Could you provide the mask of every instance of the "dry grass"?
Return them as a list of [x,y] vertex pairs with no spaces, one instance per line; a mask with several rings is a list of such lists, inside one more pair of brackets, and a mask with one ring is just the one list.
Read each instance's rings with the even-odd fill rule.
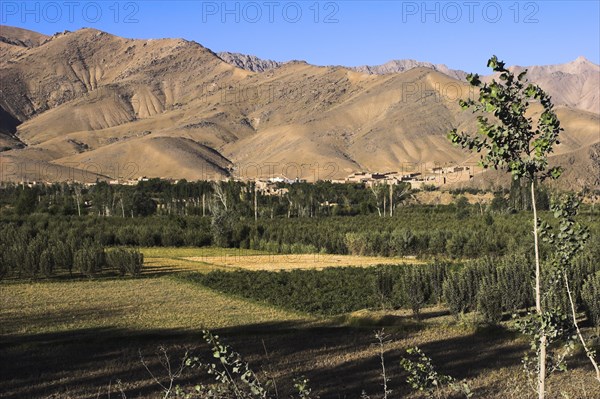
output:
[[197,257],[235,256],[240,257],[238,256],[261,255],[266,254],[268,252],[248,249],[209,247],[144,247],[139,249],[144,255],[145,258],[174,258]]
[[[422,204],[443,205],[447,205],[452,203],[456,200],[456,196],[446,191],[420,191],[415,196],[418,203]],[[466,197],[470,204],[489,204],[493,199],[494,195],[491,193],[475,194],[465,193],[464,196]]]
[[222,270],[227,268],[217,263],[209,263],[191,259],[218,258],[238,258],[244,256],[252,256],[265,254],[265,252],[254,250],[207,247],[200,248],[192,247],[152,247],[140,249],[144,256],[144,264],[143,273],[147,276],[152,276],[192,271],[205,273],[216,270]]
[[359,256],[322,254],[318,253],[312,254],[275,254],[262,251],[243,249],[234,249],[210,247],[206,248],[141,248],[145,258],[144,273],[149,274],[163,274],[177,272],[209,272],[215,270],[234,270],[238,269],[253,270],[266,270],[271,271],[301,269],[321,269],[329,267],[342,267],[346,266],[365,267],[384,264],[391,265],[409,263],[421,263],[421,261],[411,258]]
[[[138,350],[143,351],[153,365],[156,360],[152,355],[160,345],[168,345],[175,362],[179,358],[181,346],[196,347],[202,343],[200,329],[250,329],[273,323],[303,325],[313,323],[314,318],[264,305],[246,302],[165,276],[157,278],[147,271],[146,278],[105,279],[68,281],[14,282],[0,284],[0,334],[2,342],[0,349],[0,397],[19,399],[44,397],[61,398],[91,398],[102,390],[105,398],[107,387],[112,381],[113,389],[117,379],[123,380],[123,387],[129,398],[155,398],[157,388],[141,365]],[[148,257],[147,262],[155,269],[161,265],[169,274],[177,270],[178,259]]]
[[[278,254],[258,255],[246,255],[242,256],[232,255],[193,257],[183,258],[193,262],[198,262],[199,265],[210,265],[232,269],[259,270],[275,271],[282,270],[307,269],[315,269],[317,270],[330,267],[342,267],[346,266],[367,267],[384,264],[392,265],[406,263],[420,263],[413,259],[400,258],[340,255],[320,254],[294,254],[282,255]],[[204,266],[198,266],[202,270]]]

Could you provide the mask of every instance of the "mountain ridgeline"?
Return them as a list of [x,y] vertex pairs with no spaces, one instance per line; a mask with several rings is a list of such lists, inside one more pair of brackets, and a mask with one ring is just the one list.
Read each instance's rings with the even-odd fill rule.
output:
[[[194,42],[181,39],[131,40],[89,28],[47,36],[3,25],[0,29],[0,64],[2,87],[0,94],[0,180],[87,181],[136,178],[140,176],[195,180],[234,176],[245,178],[277,176],[300,177],[310,180],[342,178],[356,171],[403,171],[454,163],[477,162],[449,143],[445,136],[450,128],[475,129],[475,117],[460,110],[457,99],[475,95],[464,79],[466,73],[445,66],[406,60],[364,67],[314,66],[302,61],[278,62],[232,53],[216,53]],[[600,67],[581,58],[563,65],[529,67],[529,77],[552,95],[565,133],[551,162],[568,164],[574,186],[598,186],[598,156],[600,145]]]

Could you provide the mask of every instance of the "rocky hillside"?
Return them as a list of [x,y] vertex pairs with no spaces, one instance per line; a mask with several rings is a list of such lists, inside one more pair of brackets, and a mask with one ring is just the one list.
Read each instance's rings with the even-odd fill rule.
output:
[[49,37],[45,35],[35,32],[19,28],[16,28],[4,25],[0,25],[0,42],[16,46],[29,48],[38,46],[45,42]]
[[220,52],[217,55],[224,61],[231,65],[253,72],[264,72],[281,66],[284,63],[271,60],[264,60],[252,55],[247,55],[238,53]]
[[516,66],[512,68],[515,72],[520,72],[527,69],[529,80],[535,82],[549,92],[553,97],[555,104],[560,105],[564,105],[600,114],[600,66],[593,63],[583,57],[580,57],[570,63],[555,65],[522,67]]
[[404,72],[411,69],[419,67],[425,67],[445,74],[458,80],[464,80],[467,74],[467,73],[463,71],[450,69],[445,64],[434,64],[427,62],[422,62],[414,60],[407,59],[403,60],[393,60],[381,65],[373,66],[364,66],[354,67],[351,69],[364,73],[381,75],[386,74]]
[[[528,70],[529,79],[537,83],[552,95],[556,104],[577,108],[600,114],[600,66],[592,63],[584,57],[580,57],[575,60],[565,64],[542,66],[531,66],[527,67],[515,66],[510,68],[518,73],[526,69]],[[426,68],[443,73],[455,79],[464,81],[468,73],[464,71],[451,69],[443,64],[435,64],[408,59],[402,60],[393,60],[381,65],[370,66],[366,65],[355,67],[348,67],[347,69],[367,74],[376,75],[395,74],[405,72],[414,68]],[[235,53],[219,53],[220,57],[226,62],[239,68],[254,72],[264,72],[280,66],[284,63],[270,60],[263,60],[254,56]],[[495,75],[483,76],[483,80],[491,81]]]

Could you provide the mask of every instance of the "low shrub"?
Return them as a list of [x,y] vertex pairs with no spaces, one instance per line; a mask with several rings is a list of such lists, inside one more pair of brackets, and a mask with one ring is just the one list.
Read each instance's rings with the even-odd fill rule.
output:
[[429,278],[429,274],[419,266],[406,267],[396,286],[396,290],[399,291],[404,306],[411,309],[415,318],[420,319],[420,310],[429,300],[431,296],[431,282]]
[[503,313],[503,309],[502,305],[503,299],[502,291],[498,287],[498,283],[488,278],[485,278],[480,284],[477,296],[477,309],[486,323],[492,325],[498,324],[501,321]]
[[101,247],[91,244],[92,245],[87,245],[75,252],[74,257],[74,266],[83,274],[89,277],[92,277],[101,272],[105,262],[105,255],[104,251]]
[[143,265],[143,255],[138,249],[129,249],[117,248],[110,251],[106,254],[106,262],[108,267],[117,270],[120,276],[123,276],[127,274],[134,276],[139,276]]

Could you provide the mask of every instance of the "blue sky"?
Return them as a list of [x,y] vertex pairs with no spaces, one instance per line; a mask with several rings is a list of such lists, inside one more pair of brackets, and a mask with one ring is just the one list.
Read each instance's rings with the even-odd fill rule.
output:
[[392,59],[408,58],[446,64],[452,68],[475,72],[486,72],[485,64],[490,55],[496,54],[510,65],[542,65],[569,62],[582,55],[595,63],[600,63],[600,1],[413,1],[168,1],[4,1],[0,2],[0,23],[17,26],[47,34],[84,27],[92,27],[125,37],[136,38],[180,37],[198,42],[215,51],[241,52],[282,61],[301,59],[317,65],[347,65],[380,64]]

